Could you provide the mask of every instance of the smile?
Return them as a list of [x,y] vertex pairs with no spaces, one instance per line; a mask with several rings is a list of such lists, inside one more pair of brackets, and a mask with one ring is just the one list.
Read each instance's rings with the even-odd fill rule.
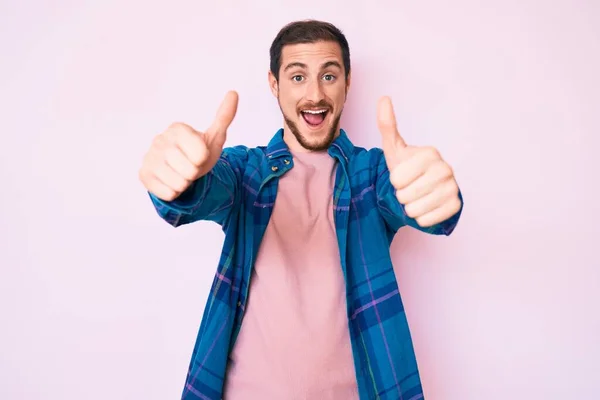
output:
[[320,109],[308,109],[301,111],[302,117],[309,127],[318,128],[324,121],[329,111],[328,109],[322,108]]

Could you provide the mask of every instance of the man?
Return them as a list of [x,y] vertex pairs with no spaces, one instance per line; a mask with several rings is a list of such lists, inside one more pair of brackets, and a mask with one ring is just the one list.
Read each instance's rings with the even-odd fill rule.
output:
[[408,326],[388,250],[394,234],[405,225],[428,233],[450,235],[462,211],[462,199],[451,169],[435,149],[407,146],[398,132],[390,98],[383,97],[378,104],[377,123],[383,139],[383,149],[366,150],[353,145],[339,123],[351,80],[349,47],[344,35],[333,25],[314,20],[291,23],[281,29],[270,48],[269,86],[280,106],[284,122],[267,146],[252,148],[237,146],[223,149],[227,130],[235,115],[239,96],[233,91],[227,94],[212,125],[204,133],[178,122],[156,137],[140,169],[140,176],[159,215],[174,227],[206,219],[220,224],[225,232],[224,248],[206,306],[183,391],[183,399],[421,399],[423,393]]

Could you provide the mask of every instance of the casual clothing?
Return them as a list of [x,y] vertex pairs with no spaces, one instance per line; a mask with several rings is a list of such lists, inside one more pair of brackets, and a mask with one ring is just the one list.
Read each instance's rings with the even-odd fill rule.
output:
[[[294,205],[302,190],[287,184],[288,173],[293,183],[296,166],[306,161],[302,155],[292,155],[283,140],[281,128],[267,145],[251,148],[240,146],[226,148],[214,168],[174,201],[166,202],[150,195],[159,215],[173,227],[201,220],[211,220],[221,225],[225,234],[223,251],[204,312],[181,399],[222,399],[225,388],[233,391],[254,373],[270,388],[277,389],[288,382],[303,391],[309,383],[325,389],[324,379],[344,384],[348,379],[344,364],[346,340],[339,330],[340,316],[332,306],[335,300],[343,310],[351,349],[354,377],[360,399],[421,399],[423,394],[409,328],[390,257],[389,246],[399,227],[410,226],[430,234],[449,235],[456,226],[462,210],[449,220],[429,228],[422,228],[404,213],[402,205],[396,199],[382,151],[378,149],[367,150],[353,145],[343,130],[327,151],[335,166],[325,164],[324,168],[334,168],[333,186],[327,199],[309,200],[323,211],[329,207],[327,220],[335,226],[335,255],[324,223],[314,229],[323,229],[321,243],[311,242],[328,256],[320,266],[309,255],[296,253],[287,247],[294,243],[294,237],[275,243],[285,235],[277,234],[278,226],[293,233],[287,222],[282,225],[286,204]],[[310,362],[332,363],[334,377],[314,377],[307,366],[278,365],[280,371],[270,378],[259,371],[250,371],[254,361],[256,368],[274,368],[266,357],[282,357],[273,353],[277,349],[297,356],[301,349]],[[273,322],[274,315],[257,315],[266,311],[278,313],[283,306],[296,308],[289,310],[295,328],[276,327],[282,334],[293,335],[296,348],[291,348],[290,337],[275,339],[276,332],[258,332]],[[298,226],[298,240],[312,240],[304,225],[311,219],[298,208],[293,211],[293,224]],[[340,360],[328,360],[329,353],[315,354],[323,343],[321,339],[329,341]],[[332,264],[337,262],[343,278],[343,300],[335,299],[338,284]],[[268,290],[277,290],[279,305],[264,304]],[[313,279],[315,299],[307,298],[310,289],[298,284]],[[250,347],[265,338],[276,340],[262,344],[265,354]],[[277,282],[272,275],[276,266],[283,270],[283,280]],[[295,180],[302,180],[308,169],[299,166]],[[317,304],[318,300],[332,296],[327,304]],[[330,325],[318,320],[326,317],[333,318]],[[258,286],[257,302],[250,300]],[[300,273],[303,280],[293,286]],[[279,210],[280,195],[284,209]],[[298,207],[307,206],[298,199]],[[323,268],[317,275],[314,267]],[[294,256],[300,259],[289,262]]]
[[258,253],[250,282],[250,294],[241,329],[229,362],[224,393],[226,399],[262,400],[267,399],[286,399],[352,400],[358,397],[346,311],[345,287],[338,249],[333,211],[333,195],[337,161],[324,152],[292,154],[295,166],[279,179],[276,201]]

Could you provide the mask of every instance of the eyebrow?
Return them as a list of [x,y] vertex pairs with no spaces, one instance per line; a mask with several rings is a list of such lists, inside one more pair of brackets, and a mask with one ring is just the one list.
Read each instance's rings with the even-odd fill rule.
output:
[[[292,62],[285,67],[284,72],[290,69],[295,67],[303,69],[307,69],[309,67],[305,64],[300,62]],[[342,68],[339,62],[335,61],[328,61],[321,65],[321,69],[324,69],[332,66],[337,68],[342,69]]]

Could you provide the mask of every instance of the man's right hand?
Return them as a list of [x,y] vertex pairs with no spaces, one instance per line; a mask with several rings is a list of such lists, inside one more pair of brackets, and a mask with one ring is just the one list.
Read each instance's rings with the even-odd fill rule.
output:
[[225,97],[219,109],[212,125],[204,132],[200,132],[183,123],[174,123],[164,132],[155,137],[150,148],[144,157],[139,173],[139,178],[148,191],[164,201],[171,201],[175,199],[189,187],[194,181],[208,173],[215,165],[221,155],[225,141],[227,130],[234,118],[237,110],[238,100],[238,94],[232,90]]

